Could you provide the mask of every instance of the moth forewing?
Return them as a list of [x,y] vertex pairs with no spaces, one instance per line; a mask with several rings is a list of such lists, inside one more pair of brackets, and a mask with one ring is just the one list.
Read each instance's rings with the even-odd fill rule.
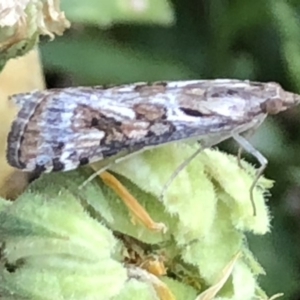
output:
[[84,165],[114,157],[124,153],[129,155],[154,147],[159,147],[171,142],[198,139],[203,147],[210,147],[232,136],[246,150],[256,156],[262,167],[266,165],[266,159],[248,143],[241,139],[240,134],[250,129],[258,127],[268,114],[274,114],[296,105],[300,102],[298,95],[284,91],[277,83],[264,83],[227,79],[217,79],[215,80],[202,80],[144,83],[138,83],[112,87],[74,87],[14,95],[12,99],[20,108],[16,118],[13,122],[8,138],[7,149],[7,160],[11,165],[24,171],[39,173],[55,171],[68,171]]

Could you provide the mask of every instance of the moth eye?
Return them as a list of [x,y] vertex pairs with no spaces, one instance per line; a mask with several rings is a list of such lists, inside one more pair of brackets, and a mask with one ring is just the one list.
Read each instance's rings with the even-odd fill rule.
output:
[[97,118],[93,117],[91,121],[91,127],[95,127],[99,125],[99,122]]
[[184,112],[186,115],[194,117],[202,117],[204,116],[200,111],[187,108],[181,107],[180,106],[180,110]]

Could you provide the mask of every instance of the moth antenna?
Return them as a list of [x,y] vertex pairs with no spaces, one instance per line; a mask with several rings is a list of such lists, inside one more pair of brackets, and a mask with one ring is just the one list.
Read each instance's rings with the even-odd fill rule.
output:
[[255,148],[253,146],[250,142],[238,133],[234,132],[232,132],[232,138],[247,152],[255,157],[260,164],[261,165],[257,172],[253,182],[250,188],[250,200],[252,205],[253,211],[253,215],[256,216],[256,208],[254,200],[253,193],[255,187],[259,179],[266,168],[267,164],[268,164],[268,160]]

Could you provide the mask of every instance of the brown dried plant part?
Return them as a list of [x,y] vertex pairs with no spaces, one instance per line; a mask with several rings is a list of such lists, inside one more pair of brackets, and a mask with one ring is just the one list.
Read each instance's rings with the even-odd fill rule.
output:
[[99,175],[105,184],[111,188],[122,200],[129,210],[133,217],[133,221],[137,220],[150,230],[161,232],[166,232],[167,228],[163,223],[158,223],[152,220],[152,219],[146,210],[142,206],[130,193],[122,183],[114,176],[110,173],[105,171]]
[[130,278],[134,278],[140,281],[147,283],[153,287],[157,295],[160,300],[176,300],[175,296],[174,295],[167,285],[163,282],[156,276],[152,274],[141,268],[135,267],[129,267],[128,270],[128,274]]
[[240,257],[241,253],[239,251],[232,259],[228,264],[222,271],[220,275],[220,277],[215,284],[199,295],[195,300],[213,300],[225,284],[232,273],[234,268],[235,264]]

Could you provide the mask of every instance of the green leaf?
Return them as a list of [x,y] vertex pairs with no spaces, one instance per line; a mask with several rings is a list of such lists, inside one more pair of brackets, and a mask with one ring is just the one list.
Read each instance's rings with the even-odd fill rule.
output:
[[[193,73],[179,62],[176,62],[168,57],[149,55],[149,53],[145,53],[136,49],[131,49],[120,44],[112,42],[104,38],[99,39],[100,33],[99,31],[97,40],[87,36],[77,36],[76,39],[69,37],[63,37],[41,47],[45,65],[49,68],[63,70],[71,74],[75,77],[75,81],[85,85],[102,84],[111,83],[116,84],[139,81],[143,78],[144,81],[152,81],[169,79],[173,80],[193,77]],[[55,56],[55,60],[51,59]]]

